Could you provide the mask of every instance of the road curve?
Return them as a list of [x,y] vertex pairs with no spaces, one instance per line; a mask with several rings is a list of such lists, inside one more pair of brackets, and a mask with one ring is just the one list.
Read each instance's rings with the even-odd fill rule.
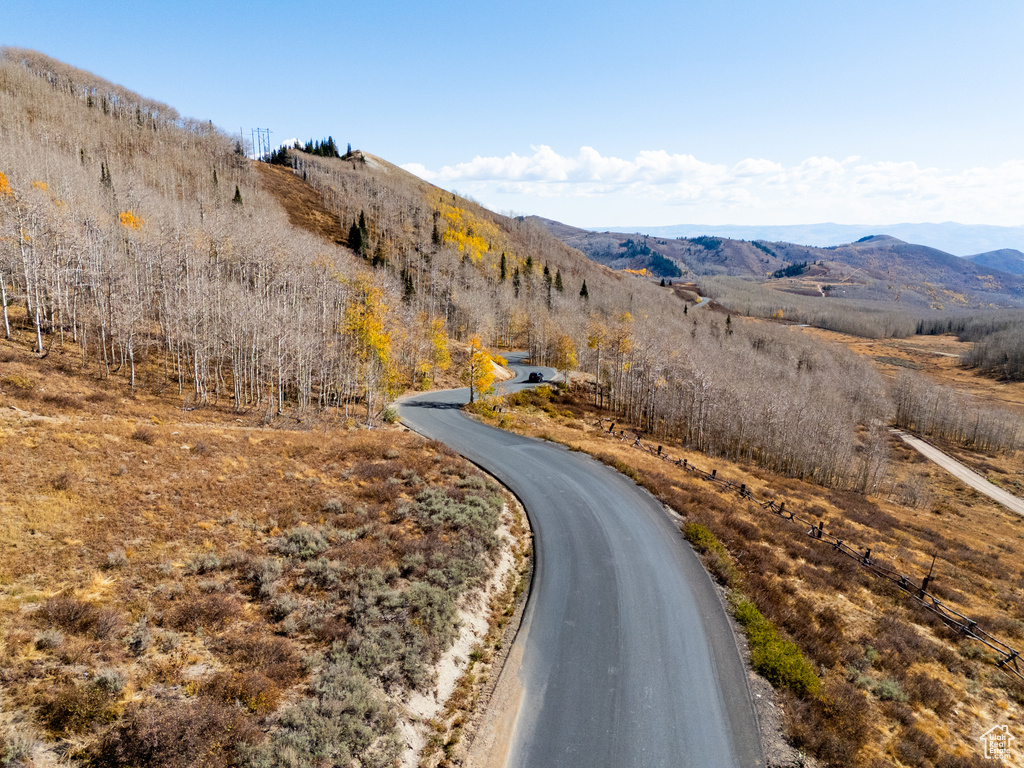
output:
[[[557,445],[488,427],[463,415],[458,406],[467,399],[467,390],[426,393],[398,404],[402,420],[414,430],[445,443],[498,478],[523,501],[535,534],[535,574],[516,647],[522,665],[503,674],[518,674],[523,696],[504,765],[534,768],[693,766],[703,768],[765,765],[744,667],[727,619],[709,576],[658,502],[629,479],[590,458]],[[526,379],[523,369],[506,387],[513,390]]]

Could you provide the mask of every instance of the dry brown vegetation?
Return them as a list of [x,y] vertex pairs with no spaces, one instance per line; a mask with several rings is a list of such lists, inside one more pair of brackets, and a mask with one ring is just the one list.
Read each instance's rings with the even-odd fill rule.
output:
[[[817,693],[780,691],[790,737],[796,746],[834,766],[958,766],[983,765],[979,736],[995,724],[1017,724],[1024,715],[1024,686],[996,668],[990,650],[957,635],[891,585],[771,513],[670,463],[632,447],[634,435],[624,423],[628,437],[623,441],[597,426],[597,418],[613,415],[593,410],[590,394],[577,389],[571,393],[521,394],[508,398],[514,407],[499,415],[507,428],[557,441],[589,453],[630,475],[686,518],[710,531],[723,549],[703,546],[705,563],[720,582],[747,595],[768,620],[803,652],[822,682]],[[948,605],[973,617],[989,631],[1019,649],[1024,643],[1024,570],[1021,566],[1024,543],[1024,520],[963,486],[894,438],[887,443],[893,460],[889,475],[873,495],[865,496],[775,475],[751,465],[714,459],[665,441],[663,451],[745,487],[758,499],[771,499],[824,524],[826,530],[855,546],[872,549],[872,558],[920,582],[935,555],[935,578],[930,588]]]
[[313,765],[312,744],[321,742],[339,761],[357,757],[363,765],[389,765],[400,748],[393,715],[407,692],[432,686],[432,666],[454,637],[458,597],[481,582],[495,562],[501,495],[493,485],[445,447],[400,430],[268,429],[238,420],[230,410],[207,409],[200,424],[163,397],[146,392],[112,394],[104,381],[68,370],[59,351],[40,361],[25,348],[1,341],[3,382],[0,386],[0,440],[4,467],[0,493],[0,735],[4,748],[22,755],[57,749],[68,758],[98,765],[272,765],[286,751],[300,765]]

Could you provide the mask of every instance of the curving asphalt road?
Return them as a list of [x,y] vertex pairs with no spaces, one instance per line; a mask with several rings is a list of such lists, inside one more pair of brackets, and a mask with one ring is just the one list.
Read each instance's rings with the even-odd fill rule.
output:
[[[398,404],[402,420],[417,432],[442,441],[499,479],[523,501],[535,534],[535,573],[516,648],[522,664],[502,674],[518,674],[522,695],[505,760],[493,763],[527,768],[613,768],[761,766],[765,764],[746,677],[728,621],[711,580],[658,501],[627,478],[590,458],[557,445],[488,427],[461,414],[458,405],[468,400],[467,389],[426,393]],[[541,370],[548,379],[552,369],[522,368],[508,389],[519,388],[529,370]]]

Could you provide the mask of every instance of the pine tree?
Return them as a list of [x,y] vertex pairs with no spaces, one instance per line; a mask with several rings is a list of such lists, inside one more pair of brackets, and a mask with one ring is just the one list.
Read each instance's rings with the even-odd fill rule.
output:
[[241,194],[238,186],[236,183],[235,190],[233,199],[233,203],[240,205],[243,203]]
[[584,279],[579,295],[585,300],[589,300],[589,292],[586,283],[585,279]]
[[666,287],[666,282],[664,278],[662,278],[660,282],[660,286],[662,287]]
[[555,289],[560,293],[564,292],[564,286],[560,270],[556,269],[556,272],[554,284]]
[[507,279],[507,271],[506,254],[503,252],[501,256],[500,265],[500,281],[503,282]]
[[348,235],[347,244],[350,249],[356,253],[361,255],[363,250],[363,245],[362,232],[357,223],[353,222],[350,228]]

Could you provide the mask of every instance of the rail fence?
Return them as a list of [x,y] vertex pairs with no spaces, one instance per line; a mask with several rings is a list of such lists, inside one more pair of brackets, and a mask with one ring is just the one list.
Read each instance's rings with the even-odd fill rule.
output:
[[[684,458],[672,458],[661,446],[643,442],[639,433],[634,432],[633,447],[674,465],[701,479],[717,485],[725,490],[735,490],[740,497],[793,524],[804,526],[808,537],[832,548],[855,561],[874,575],[887,580],[900,589],[916,603],[936,616],[961,635],[982,644],[997,654],[999,660],[993,660],[998,668],[1024,683],[1024,675],[1019,664],[1021,655],[1019,651],[982,629],[975,620],[946,605],[927,589],[932,578],[931,573],[918,584],[906,575],[897,572],[875,561],[871,556],[871,548],[862,550],[826,532],[823,522],[802,517],[785,506],[785,502],[777,503],[773,500],[757,500],[744,484],[717,477],[717,470],[704,471]],[[629,441],[624,429],[615,434],[615,422],[601,418],[598,423],[599,428],[625,442]]]

